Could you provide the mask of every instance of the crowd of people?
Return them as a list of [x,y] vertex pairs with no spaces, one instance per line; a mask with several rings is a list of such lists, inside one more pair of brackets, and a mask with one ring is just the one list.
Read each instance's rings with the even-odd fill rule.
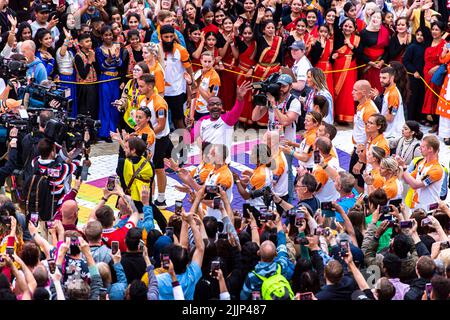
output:
[[[16,1],[0,0],[0,49],[3,59],[26,62],[27,83],[14,78],[0,80],[1,115],[26,114],[29,101],[20,97],[21,85],[55,83],[69,90],[70,108],[64,111],[72,117],[88,117],[101,121],[97,132],[87,129],[77,145],[61,144],[51,133],[61,112],[53,101],[39,112],[36,128],[24,135],[13,123],[7,129],[7,157],[1,157],[0,184],[10,193],[0,195],[0,300],[448,300],[450,296],[450,206],[447,199],[450,182],[448,172],[450,160],[438,156],[450,142],[450,41],[449,5],[445,1],[285,0],[114,0]],[[116,174],[108,177],[102,197],[81,224],[77,194],[86,178],[92,141],[119,144]],[[250,166],[238,173],[231,169],[236,132],[249,129],[258,131],[258,142],[250,148]],[[169,213],[166,198],[167,174],[176,174],[177,190],[185,195]],[[340,130],[351,131],[353,150],[346,165],[341,152],[333,145]],[[199,162],[187,167],[187,154],[199,149]]]

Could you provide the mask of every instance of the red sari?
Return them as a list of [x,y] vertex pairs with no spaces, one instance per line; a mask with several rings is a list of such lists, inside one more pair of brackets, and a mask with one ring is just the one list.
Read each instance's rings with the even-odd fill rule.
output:
[[[357,80],[357,69],[352,70],[332,73],[333,77],[335,100],[335,117],[338,121],[353,122],[354,112],[354,102],[352,96],[353,85]],[[339,70],[357,67],[356,58],[351,49],[346,45],[345,45],[335,51],[338,55],[334,62],[333,69]],[[351,44],[356,47],[359,45],[360,37],[353,34],[350,38]]]
[[[219,91],[219,96],[223,102],[223,106],[226,112],[232,109],[234,105],[236,97],[236,85],[237,77],[235,73],[226,70],[218,71],[221,81],[221,87]],[[227,50],[224,56],[221,60],[225,69],[230,70],[235,70],[235,60],[233,56],[232,51],[230,46],[228,46]]]
[[[321,69],[325,72],[333,70],[333,68],[330,61],[330,58],[332,54],[333,48],[333,39],[331,38],[326,41],[325,47],[319,60],[315,66]],[[325,73],[327,83],[329,91],[331,94],[334,99],[334,88],[333,73]]]
[[[279,62],[276,61],[282,44],[282,38],[278,36],[275,36],[271,46],[264,49],[261,54],[258,60],[253,73],[254,77],[258,77],[253,79],[254,82],[262,81],[272,74],[279,72],[281,67]],[[268,121],[268,114],[266,113],[257,123],[262,126],[266,126]]]
[[[248,78],[243,75],[242,74],[246,74],[256,63],[255,59],[256,47],[256,41],[252,41],[252,42],[243,53],[240,53],[239,58],[239,63],[236,69],[237,72],[242,73],[241,75],[237,76],[237,85],[241,85],[245,81],[253,80],[252,78]],[[253,103],[252,102],[252,94],[251,90],[247,92],[244,98],[244,105],[243,110],[239,118],[240,123],[241,122],[250,124],[253,123],[252,118]]]
[[[429,70],[436,66],[438,66],[440,63],[439,59],[443,50],[446,41],[442,38],[438,45],[434,46],[427,47],[425,51],[424,57],[425,63],[423,72],[425,81],[428,83],[435,92],[439,93],[441,89],[431,82],[432,75],[429,74]],[[435,114],[436,108],[438,102],[438,98],[434,95],[432,91],[426,88],[423,106],[422,109],[422,113],[427,114]]]
[[[373,62],[380,60],[389,44],[389,33],[388,29],[383,26],[381,26],[378,33],[378,37],[377,44],[371,47],[365,47],[363,50],[363,54]],[[373,88],[376,88],[379,92],[383,92],[383,89],[380,83],[380,69],[373,67],[369,66],[363,69],[362,79],[368,80]]]

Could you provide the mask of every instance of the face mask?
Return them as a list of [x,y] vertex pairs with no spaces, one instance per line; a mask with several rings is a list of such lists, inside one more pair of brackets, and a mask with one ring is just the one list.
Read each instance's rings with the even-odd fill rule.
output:
[[167,52],[172,52],[173,50],[174,45],[174,41],[168,42],[162,41],[162,46],[164,51]]

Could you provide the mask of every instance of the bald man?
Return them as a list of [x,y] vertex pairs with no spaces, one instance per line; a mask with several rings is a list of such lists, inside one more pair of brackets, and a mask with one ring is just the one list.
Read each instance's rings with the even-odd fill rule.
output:
[[[365,128],[367,122],[370,116],[379,112],[379,111],[375,104],[371,99],[370,95],[371,91],[371,84],[366,80],[360,80],[355,82],[352,92],[353,99],[358,102],[358,104],[354,118],[354,123],[352,139],[355,147],[351,157],[349,172],[352,173],[357,180],[359,188],[364,188],[364,180],[361,174],[353,174],[353,168],[359,161],[357,150],[364,150],[367,139]],[[362,166],[360,172],[363,172],[365,168],[365,164],[359,163]]]
[[74,200],[67,200],[62,204],[61,208],[62,220],[62,224],[64,228],[65,231],[72,230],[79,232],[83,237],[84,238],[86,237],[85,236],[83,232],[77,228],[78,216],[78,205],[76,201]]
[[277,246],[272,241],[268,240],[264,241],[257,252],[261,259],[255,267],[254,271],[248,273],[242,289],[240,293],[240,300],[248,300],[251,296],[253,291],[261,291],[262,280],[255,275],[255,271],[260,276],[268,278],[275,274],[279,266],[281,267],[281,274],[289,281],[292,277],[294,268],[294,264],[289,259],[289,258],[286,246],[286,235],[283,230],[280,216],[277,213],[275,222],[277,230]]
[[27,78],[35,79],[34,82],[40,85],[44,81],[48,79],[47,72],[44,65],[40,59],[35,56],[36,48],[35,43],[31,40],[25,40],[22,44],[20,48],[20,53],[24,55],[27,61],[27,69],[26,74]]

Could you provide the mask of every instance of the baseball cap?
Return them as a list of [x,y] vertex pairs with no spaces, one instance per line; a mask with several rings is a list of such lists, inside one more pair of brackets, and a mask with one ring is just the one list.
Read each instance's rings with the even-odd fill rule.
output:
[[36,12],[49,12],[51,11],[48,5],[44,4],[39,4],[36,8]]
[[290,49],[299,50],[305,50],[306,46],[305,48],[305,43],[303,41],[299,40],[294,42],[293,42],[291,46],[289,47]]
[[293,83],[293,80],[291,76],[287,74],[281,74],[278,79],[277,82],[279,84],[285,85],[289,85]]

